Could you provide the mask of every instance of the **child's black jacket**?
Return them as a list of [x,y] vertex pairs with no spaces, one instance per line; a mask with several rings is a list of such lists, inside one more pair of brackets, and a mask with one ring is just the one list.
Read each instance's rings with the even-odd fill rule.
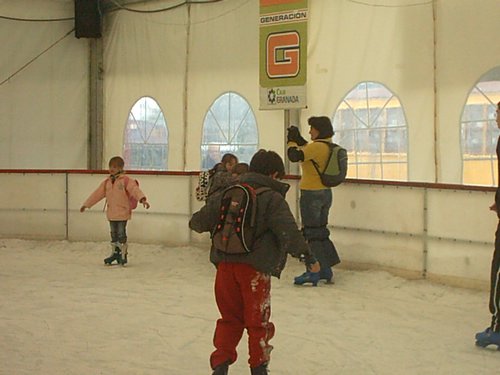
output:
[[[265,186],[272,189],[257,195],[257,221],[256,239],[252,253],[247,254],[229,255],[221,252],[211,246],[210,261],[216,266],[221,262],[228,262],[249,264],[259,271],[274,276],[279,277],[286,263],[287,253],[297,258],[302,255],[311,256],[310,250],[297,226],[296,222],[284,197],[288,189],[289,185],[257,173],[249,172],[241,176],[240,183],[246,183],[255,188]],[[207,199],[206,205],[193,215],[189,223],[189,227],[198,233],[211,232],[217,223],[218,218],[221,194],[217,193]]]

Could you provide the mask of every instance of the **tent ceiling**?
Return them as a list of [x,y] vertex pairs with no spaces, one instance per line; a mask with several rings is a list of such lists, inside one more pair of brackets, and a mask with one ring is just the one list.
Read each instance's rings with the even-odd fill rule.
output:
[[109,0],[101,0],[101,4],[102,8],[106,10],[115,9],[117,8],[116,3],[121,4],[119,5],[125,6],[130,5],[136,3],[144,3],[153,1],[155,0],[113,0],[115,1]]
[[[106,11],[118,9],[117,3],[122,6],[135,5],[133,4],[144,3],[154,2],[158,0],[100,0],[100,4],[102,9]],[[62,3],[72,3],[76,0],[56,0],[61,2]],[[199,3],[203,2],[203,0],[198,0],[197,3]],[[209,1],[211,0],[207,0],[205,1]]]
[[[118,3],[121,5],[127,5],[135,3],[144,3],[153,1],[155,0],[114,0],[114,2]],[[107,6],[108,5],[113,5],[113,1],[109,0],[101,0],[101,4],[102,3]]]
[[[117,3],[125,7],[129,5],[131,5],[139,3],[147,3],[156,1],[158,0],[100,0],[102,9],[106,11],[110,10],[114,10],[118,8]],[[204,1],[202,0],[198,0],[197,3],[201,3]],[[182,1],[180,1],[176,3],[180,3]],[[209,0],[204,0],[207,1],[211,1]],[[185,2],[188,0],[184,0]],[[75,0],[70,0],[73,1]]]

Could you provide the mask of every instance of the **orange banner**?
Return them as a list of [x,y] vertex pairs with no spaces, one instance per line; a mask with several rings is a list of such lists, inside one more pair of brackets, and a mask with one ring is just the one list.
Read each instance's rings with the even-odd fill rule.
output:
[[261,0],[259,19],[259,77],[260,109],[275,109],[306,108],[307,58],[307,32],[309,15],[308,10],[308,0]]

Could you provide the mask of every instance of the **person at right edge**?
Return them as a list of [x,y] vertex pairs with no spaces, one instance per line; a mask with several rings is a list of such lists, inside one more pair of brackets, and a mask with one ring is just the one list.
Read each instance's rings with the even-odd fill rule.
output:
[[[490,206],[490,210],[495,211],[499,220],[495,236],[495,244],[491,267],[490,282],[489,310],[492,315],[491,323],[484,331],[480,332],[475,335],[476,341],[476,345],[485,347],[490,344],[495,344],[500,351],[500,184],[497,188],[495,196],[495,202]],[[500,136],[497,142],[496,151],[498,162],[497,166],[499,175],[499,185],[500,183]],[[500,130],[500,102],[497,102],[496,119],[497,126]]]
[[329,211],[332,204],[332,189],[322,184],[319,174],[313,164],[313,160],[318,164],[320,171],[324,169],[329,157],[329,147],[327,143],[331,143],[334,132],[330,119],[325,116],[309,117],[310,132],[311,142],[307,142],[301,135],[298,127],[292,126],[287,129],[287,152],[290,162],[300,162],[302,173],[300,184],[300,210],[303,234],[310,247],[312,252],[321,265],[320,273],[314,273],[306,269],[302,275],[295,277],[294,284],[299,285],[310,283],[315,287],[320,279],[329,283],[333,281],[333,274],[332,267],[341,262],[336,249],[329,237],[328,220]]

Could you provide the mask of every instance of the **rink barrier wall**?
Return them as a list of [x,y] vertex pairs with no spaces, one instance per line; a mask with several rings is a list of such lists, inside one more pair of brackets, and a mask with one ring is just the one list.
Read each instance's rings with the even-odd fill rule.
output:
[[[334,201],[329,220],[332,238],[342,259],[341,268],[384,269],[406,277],[427,278],[450,284],[484,289],[488,287],[489,270],[497,221],[496,215],[488,209],[493,202],[495,188],[491,187],[349,179],[342,185],[334,189]],[[2,199],[0,203],[0,236],[7,238],[48,239],[76,241],[109,241],[108,224],[103,211],[104,200],[83,214],[78,211],[82,203],[107,175],[107,171],[71,170],[0,170],[2,181],[0,188]],[[208,247],[209,239],[207,234],[200,235],[189,230],[187,223],[192,213],[203,205],[196,200],[194,192],[199,172],[170,172],[128,171],[128,175],[138,180],[152,207],[146,211],[140,204],[127,227],[130,242],[185,246],[194,244]],[[287,199],[294,215],[300,222],[298,176],[287,176],[285,180],[291,185]]]

